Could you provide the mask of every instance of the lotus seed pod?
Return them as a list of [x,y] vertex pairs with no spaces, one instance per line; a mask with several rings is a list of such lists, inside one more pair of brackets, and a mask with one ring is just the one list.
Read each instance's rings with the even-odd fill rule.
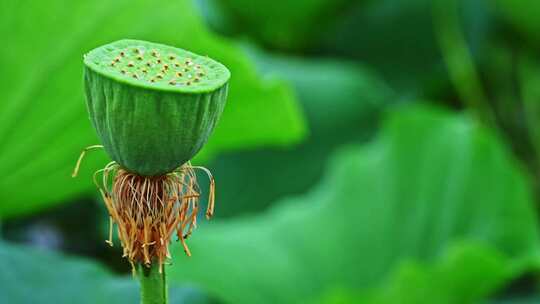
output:
[[225,106],[230,73],[225,66],[207,57],[198,55],[178,48],[139,40],[120,40],[92,50],[84,58],[84,80],[87,105],[91,121],[105,149],[114,161],[127,170],[143,176],[152,176],[161,175],[172,171],[188,161],[202,148],[215,126]]

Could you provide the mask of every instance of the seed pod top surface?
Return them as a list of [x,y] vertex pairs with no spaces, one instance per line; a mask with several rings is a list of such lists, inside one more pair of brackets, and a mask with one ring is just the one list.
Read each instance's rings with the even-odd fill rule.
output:
[[207,140],[224,108],[225,104],[230,74],[227,68],[215,60],[180,49],[160,44],[136,40],[121,40],[94,49],[84,56],[85,88],[87,105],[91,120],[106,150],[112,159],[128,170],[145,176],[158,175],[170,172],[192,158],[202,147]]
[[225,85],[229,79],[230,74],[227,68],[218,62],[206,56],[200,56],[185,50],[165,45],[137,40],[122,40],[102,46],[91,51],[85,55],[84,62],[87,67],[95,72],[119,82],[143,88],[185,93],[201,93],[213,91]]

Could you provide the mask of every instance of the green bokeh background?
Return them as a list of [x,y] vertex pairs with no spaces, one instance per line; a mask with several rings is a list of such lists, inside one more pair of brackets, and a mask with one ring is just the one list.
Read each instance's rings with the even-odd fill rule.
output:
[[174,260],[167,268],[172,303],[429,304],[513,304],[540,303],[540,36],[540,2],[533,0],[302,0],[284,1],[262,0],[149,0],[9,1],[0,2],[0,88],[3,97],[0,103],[0,259],[0,303],[18,304],[33,303],[139,303],[138,287],[118,246],[107,246],[108,217],[90,176],[110,160],[103,152],[89,153],[76,180],[69,176],[82,148],[99,143],[85,111],[82,83],[82,55],[97,46],[122,38],[142,39],[176,46],[209,56],[225,64],[232,73],[229,99],[223,117],[207,145],[192,161],[210,168],[217,181],[216,219],[201,222],[189,243],[193,257],[186,257],[178,244],[172,244]]

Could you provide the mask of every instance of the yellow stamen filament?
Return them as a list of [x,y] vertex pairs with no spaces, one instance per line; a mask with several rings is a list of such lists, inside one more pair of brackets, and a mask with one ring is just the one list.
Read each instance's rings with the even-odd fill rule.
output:
[[[160,269],[170,259],[169,244],[173,235],[177,236],[187,256],[192,256],[186,241],[197,226],[197,215],[199,208],[200,189],[198,185],[195,170],[201,170],[206,173],[210,181],[206,219],[211,218],[214,212],[215,194],[215,182],[210,170],[200,166],[193,166],[188,162],[172,172],[161,176],[145,177],[124,170],[115,162],[110,162],[103,168],[94,172],[93,179],[101,194],[110,217],[109,228],[109,237],[106,243],[113,247],[113,238],[114,224],[116,224],[118,237],[123,248],[123,257],[127,258],[133,266],[136,262],[148,265],[157,261]],[[78,173],[82,161],[87,151],[104,147],[100,145],[93,145],[86,148],[82,151],[72,175],[74,178]],[[97,181],[101,173],[101,182]]]
[[[176,234],[187,256],[192,256],[186,241],[197,225],[197,216],[200,195],[200,191],[194,169],[203,170],[210,177],[210,190],[206,215],[207,219],[211,217],[214,209],[215,185],[212,175],[206,168],[191,165],[187,163],[171,173],[162,176],[152,177],[145,177],[126,171],[115,163],[111,163],[95,174],[101,173],[103,177],[102,184],[99,188],[112,221],[118,226],[118,236],[124,250],[123,256],[135,263],[143,263],[147,265],[156,262],[161,266],[170,258],[169,245],[172,235]],[[112,235],[107,242],[112,244]],[[109,228],[111,233],[113,229],[111,224]]]

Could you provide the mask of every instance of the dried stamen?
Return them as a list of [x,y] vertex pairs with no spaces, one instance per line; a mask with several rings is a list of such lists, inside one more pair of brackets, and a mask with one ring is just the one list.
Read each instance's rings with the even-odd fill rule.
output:
[[183,247],[186,255],[192,255],[186,241],[196,227],[200,193],[196,175],[194,170],[199,169],[207,173],[210,179],[210,188],[206,217],[209,218],[213,215],[215,186],[214,180],[210,172],[205,168],[191,165],[187,163],[171,173],[162,176],[146,177],[129,172],[119,167],[116,163],[112,162],[95,174],[102,173],[103,180],[99,188],[111,219],[109,227],[109,238],[106,242],[112,246],[112,237],[113,225],[116,224],[118,236],[123,248],[123,254],[132,264],[141,263],[148,265],[155,262],[161,267],[170,256],[168,244],[175,233]]

